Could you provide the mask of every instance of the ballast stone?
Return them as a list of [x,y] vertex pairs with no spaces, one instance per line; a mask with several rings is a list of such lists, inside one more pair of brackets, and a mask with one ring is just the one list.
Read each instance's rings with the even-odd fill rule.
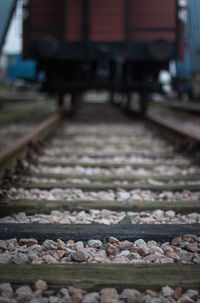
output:
[[103,243],[99,240],[92,240],[92,239],[88,241],[88,244],[89,246],[94,248],[98,248],[102,247]]
[[13,296],[14,292],[10,283],[4,283],[0,284],[0,292],[1,296],[11,298]]
[[100,297],[98,293],[97,292],[93,292],[93,293],[86,294],[83,299],[82,302],[83,303],[99,303]]
[[72,260],[78,262],[84,262],[86,259],[85,255],[82,250],[77,250],[77,251],[72,253],[71,256]]

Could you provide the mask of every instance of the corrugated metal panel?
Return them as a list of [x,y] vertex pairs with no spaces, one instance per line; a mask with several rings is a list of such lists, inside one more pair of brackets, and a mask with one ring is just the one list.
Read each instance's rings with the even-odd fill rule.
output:
[[132,31],[131,36],[132,40],[143,41],[148,41],[153,39],[157,39],[161,37],[169,40],[174,41],[176,37],[175,32],[171,31],[160,31],[160,29],[169,28],[174,28],[176,25],[176,0],[169,0],[165,1],[157,0],[131,0],[131,8],[130,12],[131,20],[131,27],[136,29],[141,28],[139,29],[146,28],[148,29],[153,28],[157,30],[151,31],[147,31],[143,30],[137,31]]
[[48,0],[33,0],[35,1],[31,1],[31,16],[32,26],[35,27],[45,27],[43,28],[51,27],[52,29],[56,27],[62,27],[62,1]]
[[177,74],[178,78],[189,78],[191,77],[193,72],[199,72],[200,74],[200,0],[188,0],[187,5],[187,18],[185,26],[185,47],[184,56],[183,60],[177,62]]
[[17,2],[17,0],[1,0],[0,3],[0,52],[3,45],[6,35],[12,16],[14,10]]
[[192,69],[195,72],[200,72],[200,0],[188,0],[188,16],[186,26],[186,35],[187,51],[190,55],[191,59]]
[[[37,40],[48,35],[63,41],[63,39],[70,42],[75,41],[81,41],[83,38],[83,0],[61,0],[57,1],[53,0],[30,0],[31,8],[30,12],[31,18],[28,17],[27,26],[24,26],[24,33],[28,32],[27,37],[31,40]],[[142,30],[136,31],[132,31],[130,35],[131,39],[135,41],[148,41],[162,37],[172,41],[176,39],[176,34],[173,30],[176,25],[176,0],[160,1],[162,0],[130,0],[131,5],[130,10],[130,26],[135,29],[142,28]],[[89,0],[89,40],[94,42],[99,41],[121,42],[126,40],[126,0]],[[149,31],[149,27],[156,28],[156,30]],[[168,28],[168,30],[162,31],[160,30]],[[31,37],[28,36],[31,29]]]
[[91,41],[121,41],[125,40],[125,0],[91,0],[90,14],[91,28],[90,37]]
[[66,11],[66,30],[67,40],[70,41],[80,41],[82,38],[82,0],[67,0]]
[[62,26],[63,28],[62,11],[63,7],[62,6],[62,1],[48,0],[31,0],[30,13],[31,17],[30,19],[31,25],[30,23],[31,31],[31,39],[39,39],[43,37],[43,36],[47,36],[49,35],[54,37],[59,40],[63,37],[61,37],[63,31]]

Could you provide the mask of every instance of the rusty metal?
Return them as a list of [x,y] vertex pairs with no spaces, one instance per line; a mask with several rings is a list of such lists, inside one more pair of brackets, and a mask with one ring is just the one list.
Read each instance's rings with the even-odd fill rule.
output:
[[194,133],[193,134],[191,130],[185,129],[181,129],[183,128],[179,125],[172,123],[172,121],[168,121],[164,120],[162,116],[156,116],[152,114],[148,114],[146,118],[147,121],[154,124],[162,129],[162,132],[165,132],[169,140],[171,140],[176,147],[177,151],[180,152],[184,153],[190,156],[194,159],[195,162],[200,163],[200,134]]
[[29,147],[29,146],[31,142],[35,142],[39,139],[44,138],[50,131],[53,127],[60,119],[60,115],[58,114],[54,114],[47,119],[41,123],[30,133],[21,138],[15,142],[10,146],[0,153],[0,177],[4,176],[5,169],[11,168],[15,167],[16,163],[19,158],[21,159],[26,157]]

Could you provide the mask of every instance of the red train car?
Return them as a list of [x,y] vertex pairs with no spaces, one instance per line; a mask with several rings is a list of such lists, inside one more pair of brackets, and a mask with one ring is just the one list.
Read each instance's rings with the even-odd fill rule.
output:
[[23,41],[24,57],[31,57],[36,59],[38,64],[38,70],[43,70],[45,74],[44,88],[48,91],[59,93],[61,103],[65,92],[71,92],[73,97],[90,88],[98,89],[105,88],[113,91],[117,90],[128,94],[132,91],[137,91],[142,95],[157,88],[159,71],[167,67],[170,59],[177,59],[180,55],[180,42],[178,12],[178,0],[61,0],[28,0],[24,6],[24,35]]

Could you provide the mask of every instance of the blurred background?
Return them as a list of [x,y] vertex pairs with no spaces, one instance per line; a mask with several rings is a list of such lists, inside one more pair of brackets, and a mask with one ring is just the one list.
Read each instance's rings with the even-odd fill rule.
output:
[[[161,71],[160,74],[160,81],[164,86],[164,90],[167,94],[186,99],[199,99],[200,93],[200,41],[199,37],[200,31],[200,2],[197,0],[179,0],[179,18],[182,20],[184,28],[184,55],[181,60],[171,61],[169,66],[169,70]],[[26,1],[20,0],[16,1],[6,0],[8,1],[2,0],[0,2],[0,85],[6,87],[11,86],[22,90],[29,89],[39,90],[40,85],[33,83],[36,75],[36,62],[33,60],[23,60],[22,56],[23,18],[24,11],[23,13],[23,6]],[[39,82],[42,81],[43,74],[39,75]]]

